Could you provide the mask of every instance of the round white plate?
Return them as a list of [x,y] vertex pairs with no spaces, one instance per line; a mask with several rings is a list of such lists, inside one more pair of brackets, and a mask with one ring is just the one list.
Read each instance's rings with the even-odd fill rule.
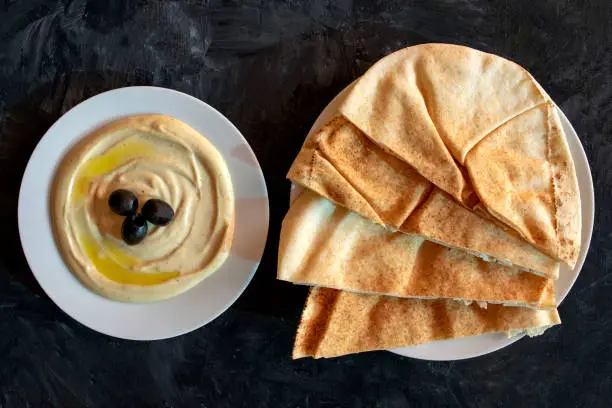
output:
[[[562,265],[560,271],[559,278],[555,283],[557,303],[561,303],[568,293],[576,280],[584,262],[589,246],[592,233],[594,217],[594,189],[589,165],[583,148],[575,131],[562,111],[558,109],[559,115],[567,137],[570,150],[575,164],[581,197],[582,215],[582,243],[581,250],[576,267],[572,270]],[[524,336],[519,336],[509,339],[503,334],[489,334],[465,338],[440,341],[419,345],[395,349],[390,351],[405,356],[419,359],[440,361],[457,360],[475,357],[490,353],[512,344]],[[355,83],[349,85],[334,98],[321,113],[310,130],[308,137],[318,130],[337,113],[339,107]],[[299,194],[300,188],[292,186],[292,200]]]
[[[19,231],[24,252],[31,269],[42,288],[61,309],[73,318],[89,328],[114,337],[138,340],[150,340],[167,338],[183,334],[203,326],[224,312],[240,295],[253,277],[262,256],[267,237],[269,217],[268,196],[264,178],[256,158],[243,136],[223,115],[205,103],[191,96],[169,89],[150,87],[128,87],[102,93],[81,103],[62,116],[46,133],[32,154],[22,180],[18,208]],[[125,116],[151,113],[165,114],[185,122],[208,138],[222,154],[230,170],[236,198],[236,224],[231,253],[224,265],[215,273],[187,292],[165,301],[141,304],[111,301],[88,290],[74,277],[63,262],[54,242],[50,220],[49,201],[50,186],[57,166],[68,149],[80,139],[105,123]]]

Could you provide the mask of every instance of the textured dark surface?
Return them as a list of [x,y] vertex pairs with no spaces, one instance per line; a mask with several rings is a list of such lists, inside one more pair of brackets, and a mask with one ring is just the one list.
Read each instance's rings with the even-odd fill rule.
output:
[[[312,407],[427,406],[588,407],[609,406],[612,399],[612,192],[612,6],[609,0],[399,1],[186,1],[1,0],[0,5],[0,349],[0,407],[43,406],[69,407],[92,406]],[[527,68],[562,108],[580,135],[592,167],[598,206],[591,249],[584,268],[572,292],[560,308],[564,324],[533,340],[524,340],[493,354],[468,361],[429,363],[378,352],[325,361],[291,361],[290,350],[306,290],[273,280],[280,223],[287,206],[288,182],[283,178],[310,125],[329,100],[381,56],[399,48],[423,42],[458,42],[513,59]],[[243,132],[259,158],[268,182],[271,210],[270,237],[261,267],[246,292],[232,308],[206,327],[176,339],[147,343],[114,340],[83,327],[62,313],[39,289],[22,255],[17,233],[16,202],[22,172],[34,145],[61,113],[85,98],[107,89],[136,84],[165,86],[192,94],[220,110]]]

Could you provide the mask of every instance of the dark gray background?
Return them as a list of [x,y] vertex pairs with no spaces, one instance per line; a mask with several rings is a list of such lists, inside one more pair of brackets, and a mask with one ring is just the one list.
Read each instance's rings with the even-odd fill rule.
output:
[[[612,395],[612,324],[611,217],[612,157],[612,6],[609,0],[403,1],[171,1],[0,0],[0,407],[43,406],[71,407],[90,406],[314,407],[489,406],[586,407],[609,406]],[[592,167],[598,206],[591,249],[577,284],[560,309],[564,324],[533,340],[523,340],[497,353],[468,361],[434,363],[407,359],[383,351],[323,361],[289,359],[293,338],[306,289],[275,281],[276,255],[280,222],[287,208],[288,182],[283,179],[311,124],[330,99],[380,57],[400,48],[423,42],[447,42],[464,44],[513,59],[529,70],[565,112],[579,134]],[[271,219],[269,240],[261,267],[246,292],[231,309],[206,327],[176,339],[147,343],[120,341],[93,332],[67,317],[40,291],[22,255],[17,232],[16,207],[20,179],[30,153],[47,128],[67,109],[85,98],[108,89],[134,84],[159,85],[189,93],[211,104],[232,120],[247,138],[262,164],[270,193]]]

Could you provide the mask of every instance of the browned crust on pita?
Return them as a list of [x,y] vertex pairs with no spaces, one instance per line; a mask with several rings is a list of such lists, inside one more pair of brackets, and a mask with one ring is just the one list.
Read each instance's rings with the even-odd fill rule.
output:
[[474,304],[467,306],[459,302],[448,300],[403,299],[384,296],[358,294],[326,288],[314,288],[308,297],[297,333],[293,351],[293,359],[305,357],[326,358],[367,351],[391,349],[441,340],[540,327],[544,328],[559,324],[560,320],[557,310],[536,310],[496,305],[490,305],[485,310]]
[[[367,78],[363,76],[340,108],[340,112],[346,117],[374,142],[387,149],[401,160],[414,166],[420,174],[462,202],[472,196],[472,190],[464,176],[455,163],[453,158],[438,135],[435,125],[431,119],[417,120],[417,118],[429,117],[424,99],[415,102],[412,110],[403,110],[403,97],[394,91],[397,81],[395,77],[383,78]],[[414,73],[402,72],[398,74],[412,79],[414,89],[418,89],[417,77]],[[366,80],[376,83],[376,87],[363,85]],[[375,66],[389,62],[381,60]],[[412,132],[404,132],[405,128],[411,128]],[[366,102],[351,103],[354,101]],[[419,162],[419,166],[413,165]]]
[[551,166],[552,180],[554,191],[554,197],[556,229],[559,246],[559,258],[573,268],[577,261],[579,255],[581,243],[581,217],[580,196],[575,168],[568,144],[564,136],[557,112],[553,105],[550,105],[548,111],[550,128],[549,137],[549,161]]
[[499,262],[510,263],[522,269],[542,276],[557,279],[559,270],[559,263],[535,249],[532,245],[513,233],[508,232],[505,228],[492,221],[465,208],[439,189],[435,189],[426,202],[419,207],[400,228],[401,232],[418,234],[436,242],[449,246],[460,248],[480,257],[485,254]]
[[300,318],[300,323],[296,335],[295,344],[301,344],[301,349],[294,348],[293,353],[293,358],[295,359],[315,354],[318,346],[328,328],[329,321],[332,315],[333,306],[338,298],[336,291],[319,291],[315,288],[311,288],[309,292],[308,300],[314,291],[316,295],[316,301],[307,301],[306,305]]
[[307,140],[290,169],[287,177],[297,183],[346,206],[381,224],[387,224],[399,227],[409,215],[424,199],[432,189],[431,183],[418,174],[412,167],[384,151],[366,138],[355,126],[342,116],[336,116],[314,135]]
[[546,102],[512,119],[489,135],[470,151],[466,162],[475,190],[482,202],[483,211],[507,225],[546,254],[562,261],[572,268],[575,264],[579,253],[581,213],[577,180],[573,163],[554,104]]

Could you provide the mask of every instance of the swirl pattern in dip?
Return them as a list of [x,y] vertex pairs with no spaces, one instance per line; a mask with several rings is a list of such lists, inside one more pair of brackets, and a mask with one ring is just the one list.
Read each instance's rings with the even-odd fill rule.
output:
[[[74,274],[89,288],[108,298],[125,301],[152,301],[171,297],[190,288],[217,270],[227,258],[232,241],[234,221],[234,199],[230,175],[223,158],[210,142],[196,131],[178,120],[162,115],[144,115],[121,119],[102,127],[77,145],[66,155],[56,175],[51,199],[55,238],[62,256]],[[149,226],[149,233],[141,244],[130,246],[121,240],[121,226],[124,218],[112,212],[108,205],[108,196],[116,189],[128,189],[137,195],[141,206],[150,198],[159,198],[170,204],[175,211],[174,221],[164,227]]]

